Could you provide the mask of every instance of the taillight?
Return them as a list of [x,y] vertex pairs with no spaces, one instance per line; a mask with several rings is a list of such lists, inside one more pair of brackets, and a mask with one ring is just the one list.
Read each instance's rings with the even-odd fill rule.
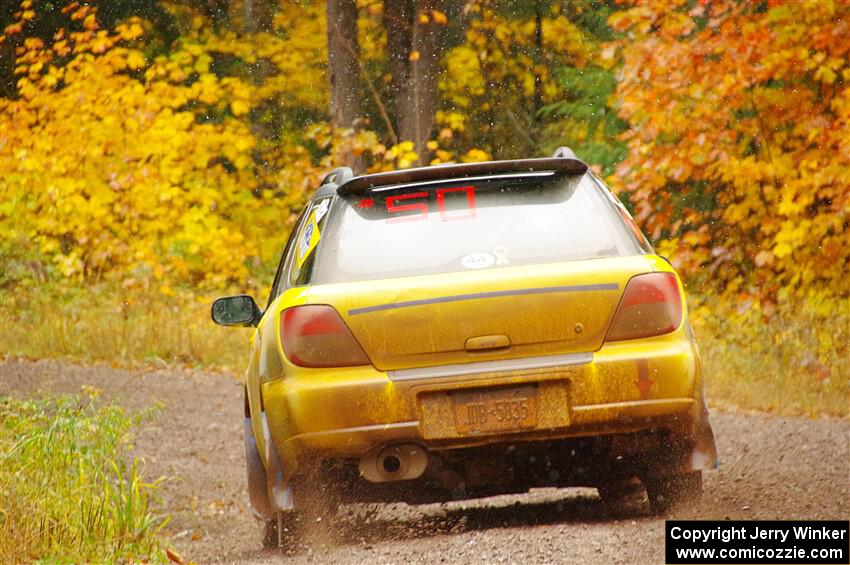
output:
[[327,305],[306,305],[289,308],[281,312],[280,327],[280,337],[285,355],[292,363],[304,367],[335,367],[369,365],[370,361],[353,335],[334,308]]
[[627,285],[622,299],[607,335],[606,341],[613,341],[642,338],[669,333],[680,326],[682,315],[682,302],[676,276],[672,273],[650,273],[633,277]]

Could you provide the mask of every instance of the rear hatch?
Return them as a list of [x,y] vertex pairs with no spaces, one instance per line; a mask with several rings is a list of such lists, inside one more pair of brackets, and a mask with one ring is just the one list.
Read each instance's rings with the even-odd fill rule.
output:
[[650,270],[648,261],[639,255],[626,258],[592,260],[485,271],[455,273],[342,284],[315,286],[310,293],[308,303],[333,305],[341,315],[376,367],[381,371],[499,359],[593,351],[600,347],[626,284],[632,275]]
[[517,357],[593,351],[600,347],[629,277],[652,269],[640,244],[606,191],[590,175],[572,176],[539,173],[496,178],[453,180],[382,188],[356,195],[334,198],[315,251],[295,275],[296,280],[310,284],[308,303],[334,305],[378,369],[389,370]]

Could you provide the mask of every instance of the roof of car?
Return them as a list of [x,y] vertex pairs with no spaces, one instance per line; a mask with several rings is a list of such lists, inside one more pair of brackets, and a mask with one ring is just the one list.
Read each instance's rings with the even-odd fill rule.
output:
[[325,176],[320,187],[314,197],[323,197],[335,194],[343,195],[358,194],[380,187],[447,179],[513,174],[519,175],[535,172],[553,172],[563,174],[584,174],[588,169],[588,165],[576,157],[572,150],[565,146],[557,149],[552,157],[515,160],[508,160],[438,165],[356,176],[348,166],[335,169]]

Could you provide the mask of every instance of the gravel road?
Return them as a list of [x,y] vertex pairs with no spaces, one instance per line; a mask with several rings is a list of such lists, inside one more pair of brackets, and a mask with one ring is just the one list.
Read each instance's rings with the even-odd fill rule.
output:
[[[83,384],[103,389],[103,398],[135,410],[161,403],[159,413],[138,434],[134,450],[143,459],[146,478],[168,477],[159,488],[160,504],[175,516],[166,531],[169,542],[185,559],[200,563],[391,563],[407,565],[417,563],[663,563],[663,518],[649,516],[641,502],[612,515],[606,512],[593,489],[540,490],[526,495],[417,507],[394,505],[345,508],[333,533],[320,528],[291,556],[261,549],[259,524],[251,514],[244,482],[240,382],[237,376],[168,369],[149,371],[124,371],[105,366],[83,367],[56,361],[11,361],[0,362],[0,395],[23,396],[78,392]],[[715,411],[711,413],[721,459],[720,470],[705,473],[705,492],[701,502],[672,516],[685,519],[843,519],[850,517],[850,419],[803,419]]]

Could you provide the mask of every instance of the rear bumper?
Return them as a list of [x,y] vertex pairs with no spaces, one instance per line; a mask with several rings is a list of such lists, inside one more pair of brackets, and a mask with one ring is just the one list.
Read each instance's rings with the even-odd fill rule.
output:
[[669,399],[625,402],[576,407],[572,409],[573,418],[569,425],[559,427],[541,428],[514,433],[497,433],[484,435],[443,438],[425,438],[422,432],[423,424],[418,420],[388,424],[369,425],[302,433],[285,439],[286,451],[301,453],[313,451],[331,456],[359,456],[379,446],[399,442],[422,443],[434,449],[457,449],[518,440],[530,441],[547,439],[633,432],[655,427],[681,428],[690,421],[695,404],[694,398],[675,398]]
[[[456,375],[452,374],[393,380],[392,375],[369,367],[323,370],[288,367],[287,376],[262,385],[263,402],[268,419],[269,434],[280,455],[280,464],[288,477],[327,460],[353,459],[392,443],[413,442],[432,452],[463,449],[510,442],[529,442],[663,430],[680,449],[681,455],[675,465],[682,470],[712,468],[716,463],[714,442],[703,400],[699,357],[692,343],[681,330],[656,338],[608,344],[593,354],[586,354],[582,362],[527,369],[518,364],[511,370]],[[523,431],[467,435],[456,432],[450,407],[449,392],[533,383],[540,390],[541,404],[537,427]]]

